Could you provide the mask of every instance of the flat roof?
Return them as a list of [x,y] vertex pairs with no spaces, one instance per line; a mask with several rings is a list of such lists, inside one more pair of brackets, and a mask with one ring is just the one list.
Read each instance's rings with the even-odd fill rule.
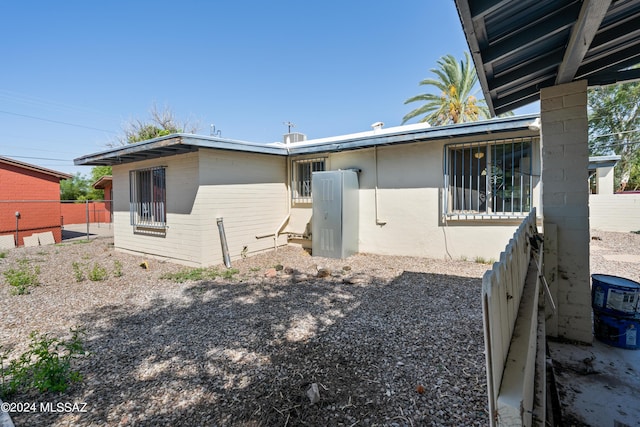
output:
[[386,128],[326,138],[312,139],[295,143],[286,144],[278,142],[267,144],[260,144],[243,141],[193,134],[175,134],[114,148],[74,159],[74,165],[116,165],[196,151],[201,148],[215,149],[283,156],[337,152],[376,146],[459,138],[475,135],[485,135],[524,130],[538,131],[537,114],[531,114],[444,126],[430,127],[425,124],[416,124]]
[[620,161],[621,157],[620,155],[607,155],[605,156],[591,156],[588,158],[589,164],[589,169],[593,169],[603,167],[614,167]]

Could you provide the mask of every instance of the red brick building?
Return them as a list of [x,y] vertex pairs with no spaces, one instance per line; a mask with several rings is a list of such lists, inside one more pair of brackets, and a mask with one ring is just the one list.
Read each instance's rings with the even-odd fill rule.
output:
[[56,243],[61,241],[60,180],[71,179],[72,175],[3,157],[0,157],[0,235],[10,235],[17,236],[17,244],[22,246],[24,237],[37,233],[52,231]]

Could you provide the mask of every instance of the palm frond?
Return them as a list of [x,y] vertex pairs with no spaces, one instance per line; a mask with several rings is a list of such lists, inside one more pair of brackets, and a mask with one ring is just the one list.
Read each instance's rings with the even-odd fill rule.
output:
[[432,87],[437,93],[431,93],[421,94],[408,99],[403,103],[422,102],[426,103],[404,116],[403,123],[418,116],[425,115],[419,122],[427,121],[433,125],[456,123],[467,121],[474,121],[490,117],[490,113],[484,100],[476,98],[473,94],[478,82],[477,75],[469,54],[465,51],[464,58],[459,61],[451,54],[443,56],[437,61],[438,67],[430,70],[438,78],[428,78],[420,81],[418,85]]

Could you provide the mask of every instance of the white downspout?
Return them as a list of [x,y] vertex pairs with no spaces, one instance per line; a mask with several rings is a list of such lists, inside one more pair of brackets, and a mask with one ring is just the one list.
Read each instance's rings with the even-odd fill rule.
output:
[[376,225],[384,226],[387,222],[380,219],[379,217],[378,194],[378,171],[377,146],[374,146],[374,161],[375,165],[374,169],[375,181],[374,193],[375,203],[375,217]]

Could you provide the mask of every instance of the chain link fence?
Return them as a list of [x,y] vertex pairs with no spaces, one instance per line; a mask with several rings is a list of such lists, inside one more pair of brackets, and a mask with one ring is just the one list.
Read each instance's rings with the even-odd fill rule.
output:
[[64,200],[9,200],[0,202],[0,247],[4,248],[27,245],[32,245],[39,240],[32,237],[52,234],[55,243],[59,243],[64,240],[82,238],[88,239],[92,237],[108,235],[112,232],[112,204],[110,200],[71,201]]

